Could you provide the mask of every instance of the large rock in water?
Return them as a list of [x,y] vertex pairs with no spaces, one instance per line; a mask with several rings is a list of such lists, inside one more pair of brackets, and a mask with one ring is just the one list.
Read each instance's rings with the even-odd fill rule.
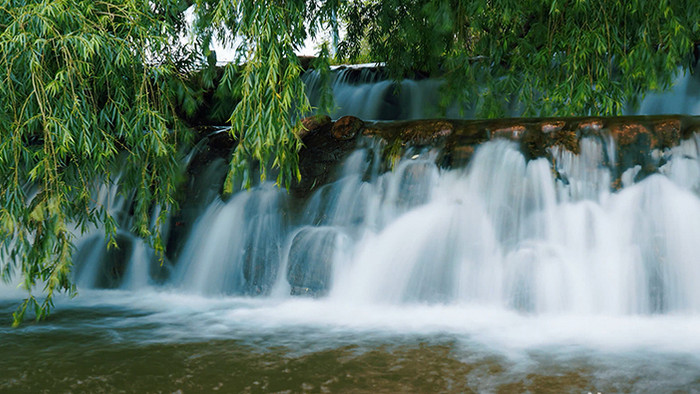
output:
[[396,155],[397,147],[422,146],[433,146],[442,148],[438,164],[446,167],[463,166],[468,162],[475,147],[491,139],[508,139],[518,143],[523,154],[528,160],[543,157],[551,159],[551,148],[557,146],[575,154],[579,154],[579,141],[583,138],[597,138],[605,145],[611,140],[615,142],[616,161],[612,176],[619,177],[626,170],[638,165],[642,168],[641,174],[646,175],[656,172],[660,163],[655,157],[654,151],[667,149],[677,145],[685,138],[689,138],[695,133],[700,132],[700,117],[694,116],[663,115],[659,116],[597,117],[543,118],[523,118],[480,120],[458,120],[442,119],[365,123],[363,135],[383,139],[392,149],[392,155]]
[[338,230],[330,227],[308,227],[299,231],[294,238],[289,252],[287,276],[288,281],[292,288],[290,292],[294,295],[305,295],[318,296],[326,294],[330,287],[333,269],[333,265],[340,247],[343,236]]
[[[521,150],[528,160],[543,157],[551,159],[551,148],[557,146],[575,154],[579,154],[579,141],[584,137],[596,138],[607,144],[610,138],[615,141],[618,159],[613,174],[617,185],[621,174],[632,166],[641,165],[643,174],[653,173],[659,164],[653,159],[652,150],[673,147],[700,130],[700,117],[691,116],[664,115],[660,116],[538,118],[520,118],[481,120],[433,119],[389,122],[365,122],[353,116],[346,116],[329,123],[326,117],[309,117],[305,121],[311,131],[303,136],[304,147],[299,153],[301,180],[291,185],[295,196],[306,197],[322,185],[334,181],[334,170],[362,141],[358,136],[382,141],[384,159],[401,157],[410,147],[425,146],[441,148],[437,163],[443,167],[461,167],[468,164],[477,146],[491,139],[503,138],[512,140],[520,144]],[[385,160],[390,164],[396,160]]]
[[302,139],[311,134],[317,133],[327,129],[330,129],[333,125],[332,121],[330,117],[326,115],[314,115],[301,119],[300,124],[294,131],[297,136]]
[[333,137],[338,140],[345,141],[353,139],[361,132],[364,127],[364,122],[360,119],[353,116],[344,116],[337,120],[333,125],[331,132]]

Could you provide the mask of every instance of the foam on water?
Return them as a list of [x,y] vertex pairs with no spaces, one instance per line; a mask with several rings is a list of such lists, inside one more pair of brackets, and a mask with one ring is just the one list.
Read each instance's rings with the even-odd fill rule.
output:
[[[608,136],[581,139],[579,155],[554,146],[549,152],[551,159],[526,160],[512,141],[495,140],[478,147],[468,168],[447,170],[437,167],[435,150],[411,150],[390,173],[379,172],[380,148],[367,145],[348,156],[335,182],[322,186],[300,207],[286,194],[267,183],[224,200],[216,197],[195,222],[177,261],[160,266],[150,249],[130,233],[118,233],[119,250],[107,251],[101,235],[89,234],[78,241],[75,278],[80,286],[78,298],[58,297],[51,320],[13,330],[1,325],[0,332],[12,349],[22,348],[29,337],[37,339],[34,349],[49,347],[56,361],[86,338],[93,341],[77,350],[120,349],[153,349],[156,344],[209,343],[218,348],[224,339],[263,350],[261,360],[269,368],[268,352],[283,348],[302,355],[325,350],[353,351],[358,344],[422,344],[426,337],[447,341],[452,349],[463,346],[485,372],[477,376],[486,392],[500,386],[494,380],[525,380],[559,373],[558,362],[577,372],[593,364],[593,382],[611,380],[610,391],[633,383],[637,389],[687,387],[698,382],[696,368],[700,366],[700,214],[700,137],[696,136],[669,150],[649,152],[661,166],[658,173],[645,177],[640,165],[617,174],[614,142]],[[341,105],[338,114],[360,103],[372,103],[355,114],[365,118],[420,117],[425,88],[407,85],[401,89],[414,95],[406,113],[395,112],[390,83],[379,81],[367,92],[367,87],[336,80],[335,92],[358,96]],[[105,185],[96,196],[116,217],[128,222],[129,201]],[[8,316],[25,295],[16,276],[12,283],[0,283],[0,313]],[[289,354],[278,357],[282,379],[288,371]],[[493,372],[489,360],[494,354],[504,358],[495,364],[506,373]],[[620,191],[610,185],[620,175]],[[197,349],[186,363],[202,356]],[[109,376],[120,369],[107,366]],[[686,89],[695,89],[688,79]],[[15,365],[10,355],[6,365]]]
[[535,350],[569,356],[591,351],[601,354],[624,354],[642,359],[651,355],[683,355],[700,362],[700,338],[696,335],[700,327],[700,315],[617,316],[594,314],[523,314],[512,310],[479,304],[439,305],[418,304],[397,306],[347,304],[331,299],[264,299],[229,297],[213,298],[175,292],[158,291],[86,290],[75,301],[60,300],[56,315],[74,310],[100,310],[100,314],[74,324],[69,321],[50,322],[25,328],[34,333],[68,330],[97,330],[109,334],[109,340],[118,343],[198,342],[204,340],[265,338],[266,346],[290,346],[313,339],[313,351],[340,346],[344,341],[359,337],[366,341],[381,341],[392,338],[448,337],[466,346],[482,348],[510,358],[518,359]]

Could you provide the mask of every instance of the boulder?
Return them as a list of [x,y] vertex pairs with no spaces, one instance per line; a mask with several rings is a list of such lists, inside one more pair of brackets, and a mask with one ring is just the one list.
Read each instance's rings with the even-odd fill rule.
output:
[[492,138],[503,138],[513,140],[515,141],[520,140],[527,130],[526,126],[521,124],[514,124],[516,125],[511,125],[494,129],[492,134]]
[[287,279],[292,289],[292,295],[303,295],[318,296],[326,294],[329,290],[335,256],[339,245],[340,235],[338,231],[329,227],[309,227],[301,230],[293,239],[288,258]]
[[316,115],[308,117],[302,119],[294,130],[294,132],[299,138],[303,139],[309,135],[316,133],[332,126],[332,121],[330,117],[326,115]]
[[332,136],[337,140],[344,141],[352,140],[361,132],[364,127],[364,122],[360,119],[356,117],[352,116],[344,116],[337,120],[333,125],[331,132]]
[[546,134],[554,133],[562,130],[566,126],[566,122],[562,120],[547,120],[540,123],[540,128],[543,133]]
[[653,128],[659,142],[660,148],[666,148],[671,147],[677,144],[681,137],[681,123],[680,119],[662,119],[654,122]]
[[619,146],[625,146],[633,144],[642,144],[643,148],[647,149],[651,147],[655,147],[656,138],[647,127],[640,123],[634,122],[627,122],[619,124],[614,124],[610,125],[609,130],[612,135],[615,139]]

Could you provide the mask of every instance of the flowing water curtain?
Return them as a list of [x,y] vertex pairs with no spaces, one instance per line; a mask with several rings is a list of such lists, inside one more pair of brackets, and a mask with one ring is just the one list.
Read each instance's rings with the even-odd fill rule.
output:
[[371,1],[349,1],[344,15],[348,22],[346,39],[340,44],[341,55],[353,59],[368,51],[373,60],[385,61],[392,77],[399,78],[416,69],[442,73],[447,81],[443,98],[446,105],[458,101],[468,108],[475,108],[478,116],[497,117],[507,113],[507,102],[521,102],[523,115],[620,115],[625,103],[633,102],[649,90],[661,90],[669,86],[679,66],[689,72],[693,59],[693,46],[700,42],[700,3],[693,0],[663,1],[635,0],[622,2],[566,0],[484,0],[467,2],[459,0],[375,0]]
[[[16,325],[30,308],[40,318],[48,314],[54,293],[62,291],[75,292],[70,273],[73,235],[70,229],[73,225],[84,231],[92,225],[102,223],[110,240],[116,232],[116,223],[105,207],[95,203],[92,196],[95,181],[113,182],[117,156],[123,151],[127,156],[120,181],[126,190],[136,190],[134,232],[150,239],[157,250],[162,250],[158,227],[164,216],[150,224],[149,210],[154,202],[167,207],[173,203],[178,164],[176,141],[180,136],[174,116],[175,88],[181,79],[174,67],[169,50],[179,27],[181,10],[175,1],[153,3],[145,0],[126,0],[103,2],[74,0],[52,1],[29,1],[3,0],[0,4],[0,176],[1,181],[0,208],[3,278],[7,279],[18,270],[29,296],[14,315]],[[42,285],[45,298],[40,301],[33,292]]]

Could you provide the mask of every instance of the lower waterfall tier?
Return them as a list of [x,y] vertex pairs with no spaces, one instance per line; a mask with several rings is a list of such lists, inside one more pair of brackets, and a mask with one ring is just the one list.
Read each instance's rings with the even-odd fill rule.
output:
[[[387,143],[361,138],[328,183],[318,187],[303,201],[267,183],[237,194],[225,202],[216,197],[195,221],[177,258],[171,266],[161,267],[139,242],[124,236],[121,263],[91,250],[105,245],[85,241],[76,275],[80,286],[138,288],[157,285],[179,292],[209,295],[240,295],[270,297],[314,296],[356,305],[410,305],[414,304],[487,305],[529,313],[590,313],[610,315],[700,313],[700,289],[694,284],[700,277],[700,196],[700,166],[697,139],[693,134],[676,146],[653,149],[646,153],[655,166],[652,171],[640,164],[621,167],[617,139],[602,132],[581,138],[574,149],[556,143],[539,157],[524,154],[519,139],[497,137],[478,145],[465,168],[445,168],[438,165],[444,151],[425,144],[406,149],[391,171],[384,172]],[[114,274],[106,280],[105,272]]]

